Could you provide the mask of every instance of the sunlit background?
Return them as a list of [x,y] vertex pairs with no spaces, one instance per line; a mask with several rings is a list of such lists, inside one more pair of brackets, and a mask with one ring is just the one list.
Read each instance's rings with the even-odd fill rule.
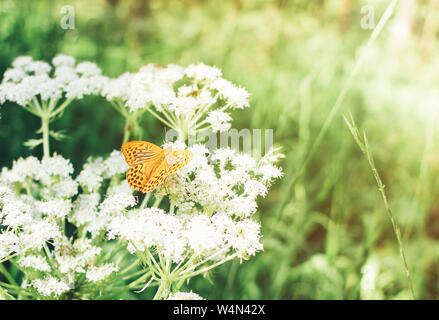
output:
[[[356,144],[342,117],[351,112],[359,128],[366,133],[395,218],[400,227],[416,298],[436,299],[439,294],[439,150],[437,129],[439,101],[439,0],[400,0],[392,16],[367,54],[326,134],[304,172],[297,176],[315,140],[364,47],[390,1],[312,0],[150,1],[97,0],[93,1],[52,0],[26,1],[0,0],[0,74],[4,73],[16,56],[30,55],[34,58],[49,61],[58,53],[73,55],[76,59],[95,61],[107,76],[116,76],[151,62],[163,64],[174,63],[185,65],[201,62],[222,68],[225,78],[245,87],[251,94],[251,108],[233,113],[236,128],[273,128],[275,145],[281,145],[286,156],[282,163],[284,176],[260,204],[258,218],[262,221],[264,251],[248,261],[227,263],[209,276],[215,280],[210,283],[201,277],[192,281],[189,286],[206,299],[394,299],[411,297],[394,232],[367,161]],[[124,124],[120,115],[103,98],[87,97],[68,108],[63,118],[51,125],[55,129],[64,129],[69,139],[53,143],[53,150],[72,160],[76,170],[91,155],[103,155],[120,148]],[[38,119],[14,104],[6,103],[0,107],[0,166],[10,166],[15,158],[32,154],[41,157],[41,150],[28,150],[22,142],[33,137],[40,126]],[[160,144],[164,139],[164,128],[157,121],[144,117],[145,139]],[[67,5],[74,7],[75,29],[61,29],[62,8]]]

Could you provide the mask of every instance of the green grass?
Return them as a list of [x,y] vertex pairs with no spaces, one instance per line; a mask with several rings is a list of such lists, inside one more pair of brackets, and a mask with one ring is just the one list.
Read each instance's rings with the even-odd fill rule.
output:
[[[4,71],[16,56],[27,54],[47,61],[59,52],[94,61],[110,76],[136,70],[147,62],[188,64],[200,61],[220,67],[226,78],[246,87],[251,94],[251,108],[233,113],[235,128],[274,128],[274,143],[282,146],[286,156],[282,163],[285,177],[273,187],[267,198],[260,202],[258,217],[262,222],[264,251],[248,261],[228,263],[210,276],[211,284],[200,277],[189,284],[191,289],[208,299],[412,299],[411,287],[406,272],[408,267],[415,298],[438,298],[439,258],[439,193],[437,143],[437,91],[439,59],[433,55],[427,58],[418,50],[427,10],[426,3],[418,4],[411,37],[402,49],[394,49],[392,31],[393,17],[373,31],[360,29],[361,6],[370,3],[375,7],[377,25],[390,1],[359,1],[354,3],[350,20],[341,28],[339,16],[341,1],[194,1],[149,1],[147,5],[126,1],[75,1],[76,30],[64,31],[59,26],[61,1],[4,1],[0,2],[0,72]],[[53,149],[72,159],[76,169],[91,155],[102,155],[120,147],[123,133],[123,120],[104,99],[89,97],[69,107],[63,118],[52,125],[54,129],[65,129],[70,138],[66,141],[53,143]],[[31,154],[21,143],[33,137],[39,122],[15,105],[5,104],[0,108],[0,165],[9,166],[14,158]],[[144,120],[145,140],[163,142],[165,129],[147,116]],[[350,110],[359,130],[351,127],[353,134],[365,130],[373,154],[373,162],[362,135],[355,140],[343,118]],[[369,271],[374,273],[373,287],[365,287]],[[437,37],[432,44],[434,53],[438,48]],[[357,142],[368,152],[363,153]]]

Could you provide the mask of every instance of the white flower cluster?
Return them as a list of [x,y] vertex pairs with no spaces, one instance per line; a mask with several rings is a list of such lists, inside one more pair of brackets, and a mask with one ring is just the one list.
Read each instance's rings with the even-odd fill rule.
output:
[[[132,112],[146,108],[166,124],[178,130],[197,130],[210,128],[215,132],[228,130],[232,119],[227,111],[237,108],[241,109],[249,106],[249,94],[244,88],[238,87],[229,81],[222,78],[222,73],[220,69],[199,63],[190,65],[186,68],[172,64],[165,66],[154,64],[149,64],[143,67],[135,74],[125,73],[118,78],[110,80],[107,84],[102,93],[108,100],[119,99],[125,103]],[[157,116],[158,112],[162,116]]]
[[42,101],[52,100],[81,98],[85,95],[94,94],[99,94],[109,79],[101,75],[101,71],[93,62],[81,62],[76,64],[75,59],[70,56],[60,54],[53,58],[51,65],[43,61],[35,61],[29,56],[24,56],[16,58],[12,64],[12,68],[5,71],[0,87],[0,104],[7,100],[25,106],[39,96]]
[[52,276],[48,276],[43,279],[36,279],[32,281],[31,285],[37,290],[40,295],[49,297],[52,296],[58,296],[67,291],[70,289],[69,285],[64,281],[56,278]]
[[262,245],[259,241],[260,237],[260,225],[249,219],[237,222],[233,221],[230,217],[218,215],[211,218],[203,214],[195,215],[171,215],[158,208],[149,208],[145,209],[131,210],[126,214],[115,218],[108,224],[109,238],[121,237],[129,242],[128,249],[133,252],[156,248],[165,258],[179,264],[185,257],[193,255],[206,258],[210,257],[214,260],[225,256],[231,248],[239,253],[238,257],[244,257],[248,255],[254,255],[256,251],[262,250]]
[[[211,154],[205,146],[197,144],[189,148],[194,155],[194,159],[182,169],[181,174],[173,176],[164,183],[160,191],[168,196],[178,208],[180,213],[194,214],[200,211],[210,216],[214,214],[221,214],[235,218],[248,218],[255,213],[257,206],[256,200],[258,196],[264,197],[272,180],[279,178],[282,174],[281,169],[275,166],[273,161],[269,161],[264,157],[257,163],[250,155],[239,153],[232,149],[226,148],[216,150]],[[182,147],[180,143],[174,143],[172,148],[177,149]],[[192,180],[186,177],[193,176]]]
[[[10,259],[23,273],[23,283],[19,286],[10,285],[17,295],[26,290],[26,294],[49,297],[93,297],[95,288],[111,291],[113,281],[119,274],[118,286],[126,286],[125,279],[145,273],[127,287],[131,290],[141,285],[146,289],[153,280],[160,283],[155,298],[184,299],[203,299],[193,292],[172,292],[178,290],[174,285],[199,274],[203,274],[225,262],[235,258],[246,259],[264,249],[261,240],[261,225],[252,218],[257,209],[257,197],[265,197],[273,180],[282,176],[282,171],[275,165],[280,155],[276,150],[257,161],[250,156],[227,148],[211,152],[203,145],[197,144],[188,148],[195,157],[176,174],[169,176],[158,189],[144,197],[141,205],[123,176],[129,168],[120,151],[114,151],[107,157],[89,158],[75,178],[73,167],[69,160],[55,154],[51,157],[49,147],[49,122],[63,111],[73,98],[80,98],[88,94],[103,94],[121,113],[126,120],[124,141],[128,141],[130,130],[143,132],[138,122],[143,112],[148,111],[158,119],[178,131],[180,142],[168,143],[163,148],[171,146],[173,150],[187,148],[183,142],[192,134],[209,129],[215,132],[228,131],[232,119],[229,111],[250,106],[248,92],[224,79],[220,70],[200,63],[185,68],[177,65],[164,66],[148,64],[134,74],[126,73],[115,79],[106,79],[95,64],[88,62],[77,63],[71,56],[59,55],[52,60],[52,65],[26,57],[19,57],[5,73],[0,88],[0,103],[6,100],[15,102],[42,119],[44,158],[40,160],[34,157],[20,158],[14,162],[11,169],[2,168],[0,175],[0,263]],[[135,254],[135,261],[127,266],[125,258],[131,254]],[[133,271],[140,261],[145,270]],[[149,207],[150,196],[155,198],[154,205]],[[57,107],[59,99],[66,100]],[[146,277],[152,278],[143,286]]]
[[[32,275],[30,286],[36,289],[39,294],[45,296],[58,296],[84,281],[84,275],[87,282],[98,282],[108,278],[114,272],[120,268],[112,262],[95,264],[103,249],[92,244],[92,239],[105,234],[108,222],[111,217],[136,204],[136,200],[126,182],[119,183],[127,167],[120,152],[115,150],[107,159],[98,158],[93,161],[89,161],[76,179],[72,178],[73,168],[70,162],[58,155],[39,161],[36,157],[21,158],[14,163],[11,169],[3,168],[0,177],[0,262],[17,255],[17,264]],[[119,177],[107,190],[107,196],[102,199],[99,190],[100,186],[95,186],[96,174],[100,176],[99,182],[102,183],[104,179]],[[82,230],[77,239],[66,237],[64,228],[66,219]],[[87,238],[87,233],[92,236]]]
[[[195,158],[178,174],[168,178],[156,194],[169,197],[172,206],[177,207],[176,214],[170,214],[158,208],[152,208],[131,210],[126,214],[114,217],[108,225],[108,235],[110,239],[121,237],[129,243],[128,247],[132,252],[155,248],[167,259],[179,264],[186,257],[193,255],[214,260],[224,257],[233,252],[240,258],[246,258],[263,249],[260,239],[260,224],[250,219],[257,208],[256,197],[266,195],[268,182],[281,175],[280,169],[273,165],[262,161],[265,165],[259,166],[249,155],[239,154],[230,149],[218,149],[212,156],[213,164],[208,161],[208,151],[203,145],[196,145],[190,148]],[[179,148],[176,143],[173,148]]]

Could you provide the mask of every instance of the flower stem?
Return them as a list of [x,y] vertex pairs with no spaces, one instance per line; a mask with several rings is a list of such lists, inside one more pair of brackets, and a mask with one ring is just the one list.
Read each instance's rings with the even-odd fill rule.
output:
[[130,123],[126,117],[124,131],[123,143],[127,142],[128,140],[129,142],[130,136]]
[[43,152],[44,158],[46,158],[50,157],[50,153],[49,136],[49,121],[50,121],[49,117],[48,117],[45,116],[41,118],[42,122],[42,126],[43,144]]
[[184,274],[176,278],[176,280],[184,280],[206,272],[222,264],[235,258],[235,257],[239,254],[235,252],[235,253],[231,255],[225,259],[221,260],[218,262],[199,270],[193,272],[188,274]]
[[161,280],[159,286],[159,287],[153,299],[154,300],[159,300],[163,298],[169,291],[170,285],[168,281],[166,280]]

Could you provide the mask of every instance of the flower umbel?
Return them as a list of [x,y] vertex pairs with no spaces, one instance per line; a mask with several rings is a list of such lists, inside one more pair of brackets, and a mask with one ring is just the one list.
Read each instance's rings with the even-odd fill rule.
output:
[[[155,291],[154,299],[204,299],[195,293],[181,291],[192,277],[206,274],[213,269],[233,259],[246,260],[263,250],[261,226],[255,217],[258,198],[266,196],[271,183],[283,174],[276,163],[283,155],[275,148],[259,160],[228,147],[211,151],[203,144],[185,145],[190,136],[203,131],[223,132],[231,128],[231,110],[249,107],[249,95],[246,90],[224,79],[220,69],[199,63],[187,66],[147,64],[136,73],[126,73],[115,79],[106,79],[96,65],[90,62],[77,63],[72,56],[57,55],[50,64],[27,57],[18,57],[4,74],[0,89],[0,102],[13,101],[40,118],[42,138],[28,143],[33,146],[43,143],[44,155],[41,159],[31,156],[14,161],[11,168],[2,168],[0,175],[0,271],[8,282],[0,282],[0,296],[6,298],[33,299],[82,299],[117,298],[150,289]],[[141,138],[144,132],[140,122],[142,116],[150,114],[179,133],[177,141],[168,141],[161,147],[175,150],[188,149],[194,158],[175,174],[169,174],[156,190],[145,195],[133,192],[125,178],[128,167],[121,152],[115,150],[105,157],[90,157],[76,173],[69,159],[49,151],[49,136],[59,138],[60,134],[49,131],[49,123],[60,116],[72,101],[91,94],[102,94],[125,118],[124,142],[132,137]]]

